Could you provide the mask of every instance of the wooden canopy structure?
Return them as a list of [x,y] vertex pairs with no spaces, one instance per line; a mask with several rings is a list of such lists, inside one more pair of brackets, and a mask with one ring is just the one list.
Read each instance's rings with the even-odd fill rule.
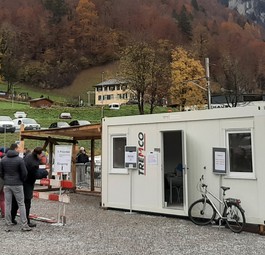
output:
[[[91,140],[91,163],[90,167],[91,171],[91,191],[94,192],[94,167],[95,145],[95,139],[101,139],[101,133],[102,129],[101,124],[91,124],[89,125],[80,126],[57,128],[50,129],[32,130],[23,130],[22,126],[20,133],[20,137],[21,147],[24,148],[24,140],[27,139],[40,140],[44,141],[43,150],[48,148],[49,156],[49,163],[51,167],[53,161],[52,156],[53,158],[54,145],[62,143],[72,144],[72,156],[73,154],[72,163],[72,182],[76,188],[76,173],[75,162],[76,156],[79,150],[78,141],[85,140]],[[50,178],[52,174],[50,170]]]

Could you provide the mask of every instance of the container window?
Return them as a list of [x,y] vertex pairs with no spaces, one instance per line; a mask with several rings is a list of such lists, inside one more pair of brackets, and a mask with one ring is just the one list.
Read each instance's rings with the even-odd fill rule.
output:
[[253,163],[252,136],[250,131],[238,131],[234,132],[227,132],[228,146],[228,153],[230,176],[241,177],[253,177]]
[[113,140],[113,168],[125,168],[125,151],[126,141],[126,137],[114,137]]

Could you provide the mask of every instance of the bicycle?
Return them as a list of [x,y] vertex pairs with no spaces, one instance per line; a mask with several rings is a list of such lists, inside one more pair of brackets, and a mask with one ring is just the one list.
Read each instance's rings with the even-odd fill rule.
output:
[[[207,189],[208,187],[204,182],[204,176],[202,175],[198,184],[199,191],[201,192],[202,198],[196,201],[190,205],[188,212],[189,217],[192,222],[198,225],[207,225],[211,223],[215,223],[219,222],[219,227],[225,223],[229,229],[236,233],[240,233],[243,229],[246,223],[245,218],[245,212],[241,206],[241,202],[240,199],[230,198],[225,198],[225,192],[231,188],[222,186],[220,187],[223,191],[223,196],[222,201],[218,198]],[[219,202],[223,207],[223,212],[220,212],[217,208],[215,204],[211,199],[210,196]],[[216,215],[220,216],[216,219]]]

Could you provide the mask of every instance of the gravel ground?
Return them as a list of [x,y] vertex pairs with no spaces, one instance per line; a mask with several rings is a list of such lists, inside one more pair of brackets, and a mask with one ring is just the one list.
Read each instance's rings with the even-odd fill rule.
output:
[[[112,210],[104,210],[100,208],[100,197],[71,193],[71,203],[66,206],[66,226],[54,226],[50,224],[42,222],[37,222],[37,227],[30,232],[22,232],[19,225],[14,226],[12,232],[4,232],[5,226],[3,219],[0,223],[1,234],[0,243],[0,254],[3,255],[45,255],[86,255],[93,254],[98,255],[135,254],[161,254],[165,255],[176,254],[180,255],[185,254],[216,254],[220,255],[231,254],[249,255],[250,254],[265,254],[265,237],[260,235],[244,232],[237,234],[232,233],[229,229],[212,227],[211,226],[201,227],[195,225],[188,220],[172,217],[157,216],[144,214],[129,214],[122,211]],[[40,216],[56,219],[58,210],[58,203],[45,200],[33,199],[32,212]]]

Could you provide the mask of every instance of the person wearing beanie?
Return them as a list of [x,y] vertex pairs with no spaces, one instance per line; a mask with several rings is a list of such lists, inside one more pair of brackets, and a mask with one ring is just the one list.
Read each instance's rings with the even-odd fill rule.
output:
[[89,162],[89,158],[88,155],[87,155],[84,147],[80,147],[79,153],[77,155],[76,162],[79,163],[85,163]]

